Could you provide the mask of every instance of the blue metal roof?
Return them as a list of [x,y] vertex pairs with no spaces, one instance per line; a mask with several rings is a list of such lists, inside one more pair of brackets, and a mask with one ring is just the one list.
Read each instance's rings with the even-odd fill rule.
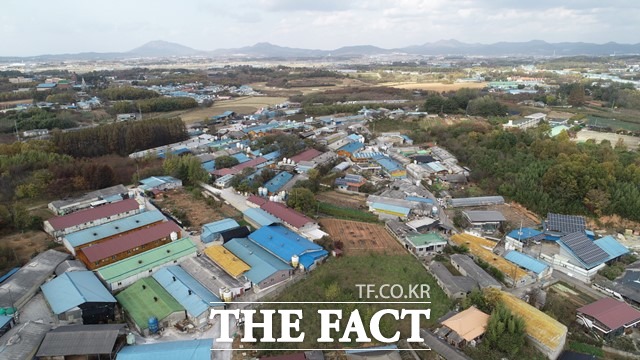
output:
[[65,236],[66,241],[73,247],[76,247],[112,236],[157,222],[165,220],[165,216],[158,210],[148,211],[100,225],[72,233]]
[[387,204],[383,203],[378,203],[376,202],[371,204],[371,207],[377,210],[380,210],[384,211],[397,213],[402,214],[406,216],[410,213],[411,209],[404,207]]
[[1,283],[5,281],[11,276],[21,269],[20,267],[15,267],[17,268],[14,268],[9,271],[1,277],[0,278],[0,283]]
[[161,342],[149,344],[125,346],[118,352],[117,356],[118,360],[173,360],[177,359],[186,360],[211,360],[211,349],[213,345],[213,339],[200,339],[198,340],[175,341],[169,342]]
[[115,202],[123,200],[123,198],[121,194],[115,194],[113,195],[107,196],[102,198],[102,200],[107,201],[105,202],[109,203]]
[[249,208],[243,212],[243,215],[251,219],[255,223],[261,227],[270,225],[276,223],[280,223],[280,220],[263,210],[259,208]]
[[402,170],[403,168],[400,164],[393,160],[387,157],[381,157],[374,160],[383,167],[386,171],[390,172],[398,170]]
[[164,184],[169,183],[179,182],[180,180],[170,176],[154,176],[140,180],[141,186],[139,186],[145,190],[148,190],[159,186]]
[[13,316],[1,315],[0,316],[0,329],[2,328],[13,319]]
[[246,154],[242,153],[237,153],[233,155],[230,155],[235,158],[240,162],[238,163],[243,163],[251,160]]
[[201,240],[206,243],[211,242],[215,236],[221,232],[238,227],[239,225],[235,220],[227,218],[225,219],[203,225],[203,228],[201,236]]
[[249,127],[242,129],[243,133],[248,133],[252,131],[257,133],[261,132],[265,132],[269,130],[273,129],[279,126],[281,124],[276,122],[276,123],[269,124],[265,124]]
[[275,193],[279,191],[282,187],[294,177],[293,175],[287,172],[281,172],[264,184],[264,187],[266,187],[270,193]]
[[419,202],[430,204],[434,204],[434,202],[432,199],[428,198],[421,197],[417,196],[406,196],[405,199],[406,200],[408,201]]
[[541,233],[543,232],[531,228],[525,227],[526,228],[512,230],[507,236],[517,240],[525,240],[533,237],[537,237],[544,233]]
[[624,246],[617,241],[611,236],[609,235],[594,241],[594,243],[609,255],[609,259],[605,260],[607,261],[611,260],[626,254],[629,253],[629,249]]
[[[328,255],[328,253],[320,246],[301,236],[281,225],[272,225],[270,226],[265,226],[255,231],[249,235],[250,239],[272,253],[283,261],[289,262],[293,255],[299,256],[301,264],[307,268],[313,265],[314,259]],[[315,253],[314,255],[303,259],[303,255]]]
[[205,171],[209,172],[213,172],[215,169],[215,160],[211,160],[213,161],[208,161],[201,164],[201,166]]
[[53,88],[57,86],[57,84],[55,83],[42,83],[37,85],[37,88]]
[[514,250],[510,250],[504,257],[505,259],[523,268],[533,272],[539,274],[546,270],[549,267],[546,264],[528,255],[519,252]]
[[424,165],[425,166],[431,169],[435,172],[438,172],[447,171],[447,169],[439,163],[437,162],[431,162]]
[[354,157],[358,159],[378,158],[386,156],[381,152],[361,152],[359,153],[353,154]]
[[67,272],[44,284],[41,287],[44,296],[53,311],[56,315],[61,314],[82,304],[93,302],[104,302],[115,303],[116,299],[112,295],[104,286],[92,271],[76,271],[72,272]]
[[264,158],[268,160],[269,161],[274,160],[280,157],[281,154],[280,151],[276,151],[278,150],[271,152],[262,156]]
[[197,317],[209,310],[210,307],[223,306],[223,304],[219,297],[212,293],[179,266],[174,265],[168,267],[162,268],[152,275],[155,280],[193,316]]
[[363,148],[364,148],[364,144],[363,144],[359,142],[352,142],[343,146],[338,149],[339,150],[345,151],[351,154]]
[[292,270],[291,266],[281,260],[260,246],[246,238],[237,238],[227,242],[223,246],[230,251],[244,262],[252,268],[243,275],[256,285],[280,270]]
[[362,137],[363,139],[363,136],[358,134],[351,134],[346,137],[352,140],[357,141],[359,141]]

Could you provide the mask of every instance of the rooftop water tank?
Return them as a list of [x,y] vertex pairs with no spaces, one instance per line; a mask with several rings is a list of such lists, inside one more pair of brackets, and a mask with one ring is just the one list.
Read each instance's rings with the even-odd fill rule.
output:
[[226,303],[228,303],[232,301],[233,295],[232,297],[232,293],[229,289],[225,289],[223,293],[223,301]]
[[171,241],[175,241],[178,240],[178,236],[177,232],[173,231],[175,232],[171,232],[170,237]]
[[294,269],[298,267],[299,263],[299,259],[298,255],[293,254],[291,258],[291,264]]
[[126,337],[126,341],[128,345],[134,345],[135,343],[135,336],[132,332],[128,333]]
[[148,325],[149,333],[153,334],[157,333],[159,329],[159,325],[158,320],[156,317],[150,317],[148,320]]

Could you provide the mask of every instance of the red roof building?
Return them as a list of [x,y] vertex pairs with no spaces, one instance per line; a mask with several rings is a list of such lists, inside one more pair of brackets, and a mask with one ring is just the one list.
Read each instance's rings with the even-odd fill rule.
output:
[[230,174],[234,175],[240,173],[244,169],[250,167],[255,167],[264,163],[267,162],[267,159],[263,157],[257,157],[249,161],[234,166],[230,168],[219,169],[212,172],[213,175],[218,176],[222,176]]
[[91,270],[104,266],[145,251],[165,244],[171,241],[171,234],[176,232],[177,238],[180,238],[181,230],[179,226],[172,221],[165,221],[140,230],[131,232],[119,237],[115,238],[90,246],[82,248],[77,252],[79,259]]
[[44,228],[46,232],[55,237],[58,237],[76,231],[108,222],[139,213],[140,205],[134,198],[124,200],[99,206],[94,208],[85,209],[65,215],[52,218],[44,222]]
[[269,201],[267,201],[260,207],[264,210],[270,214],[283,221],[287,225],[289,225],[295,229],[299,229],[303,227],[308,224],[312,224],[315,222],[313,220],[299,212],[284,205],[280,203]]
[[269,201],[266,199],[253,194],[249,196],[246,201],[249,203],[249,206],[256,207],[260,207]]
[[300,162],[301,161],[310,161],[315,158],[322,154],[323,153],[315,149],[311,148],[311,149],[306,150],[301,153],[291,157],[291,160],[295,162],[296,164]]
[[607,297],[590,304],[577,309],[577,314],[578,322],[592,329],[597,330],[607,337],[612,337],[620,335],[628,329],[640,323],[640,312],[626,303]]

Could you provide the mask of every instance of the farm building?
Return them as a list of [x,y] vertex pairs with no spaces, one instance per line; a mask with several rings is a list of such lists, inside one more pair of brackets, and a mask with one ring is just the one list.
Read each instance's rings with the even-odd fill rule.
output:
[[634,308],[625,302],[616,300],[612,298],[606,297],[597,301],[577,309],[577,322],[591,330],[595,330],[600,335],[610,340],[613,338],[632,331],[631,328],[640,324],[640,311]]
[[226,168],[214,170],[212,174],[218,177],[228,175],[234,175],[240,173],[243,169],[251,167],[258,169],[264,167],[268,161],[268,160],[260,156],[248,161],[241,164],[236,165],[230,168]]
[[373,195],[369,195],[367,198],[367,204],[369,207],[369,211],[375,212],[379,214],[388,215],[394,216],[403,219],[407,218],[411,211],[414,206],[412,202],[402,199],[393,198]]
[[501,205],[505,203],[504,197],[500,196],[486,196],[482,197],[458,198],[450,199],[450,205],[455,208],[462,207],[489,206],[490,205]]
[[293,161],[295,165],[296,164],[302,161],[311,161],[322,154],[323,153],[315,149],[311,148],[304,151],[290,158]]
[[0,285],[0,307],[13,307],[20,309],[33,297],[47,279],[53,275],[55,270],[58,265],[69,258],[68,254],[52,250],[47,250],[32,259],[7,280]]
[[483,312],[472,306],[465,310],[447,319],[441,323],[449,332],[445,337],[448,343],[459,348],[463,347],[468,344],[474,346],[477,342],[484,334],[486,330],[490,316]]
[[214,308],[222,309],[225,306],[219,298],[208,290],[200,283],[180,267],[176,265],[163,268],[159,270],[152,276],[180,305],[186,309],[187,315],[192,322],[198,326],[207,323],[209,319],[210,310]]
[[532,306],[508,293],[499,290],[499,296],[505,306],[513,313],[523,318],[525,322],[525,331],[529,342],[550,359],[557,359],[564,347],[566,341],[567,331],[567,327],[553,318]]
[[519,229],[513,230],[506,235],[505,240],[506,244],[505,246],[511,249],[516,249],[522,251],[524,246],[533,243],[539,242],[545,239],[545,236],[543,232],[533,229],[527,227]]
[[78,260],[66,260],[56,267],[55,272],[55,276],[59,276],[66,272],[83,271],[87,270],[86,266],[80,261]]
[[228,274],[234,278],[237,279],[252,268],[241,260],[229,250],[227,250],[224,246],[216,245],[208,247],[204,250],[205,255],[208,257]]
[[297,257],[301,266],[306,270],[313,270],[317,264],[328,256],[328,252],[320,246],[288,229],[280,225],[272,225],[263,227],[250,234],[248,238],[268,251],[286,263],[290,263],[294,257]]
[[463,299],[474,290],[479,289],[478,284],[473,278],[466,276],[455,276],[441,263],[436,261],[432,261],[429,266],[429,270],[436,280],[437,283],[440,287],[450,299]]
[[473,261],[469,256],[462,254],[451,254],[451,263],[462,275],[470,277],[477,281],[481,289],[489,288],[501,289],[502,285]]
[[48,332],[45,336],[36,355],[37,359],[48,360],[87,358],[85,359],[100,358],[110,359],[115,357],[117,349],[125,342],[124,324],[104,324],[100,325],[76,325],[59,327]]
[[[246,238],[234,239],[223,245],[225,249],[229,251],[244,263],[251,268],[242,275],[247,278],[253,285],[259,289],[264,289],[286,280],[291,276],[293,269],[289,264],[284,262],[257,244]],[[226,271],[230,274],[234,272],[228,264],[223,262]],[[227,257],[227,261],[232,258]]]
[[86,265],[88,269],[93,270],[108,265],[135,255],[166,244],[181,237],[181,230],[179,226],[172,221],[166,221],[149,226],[149,227],[130,232],[122,236],[112,238],[91,246],[81,248],[77,254],[78,259]]
[[92,271],[75,271],[73,272],[65,273],[46,283],[41,286],[42,292],[49,306],[58,319],[73,322],[79,321],[83,324],[93,324],[104,323],[115,320],[115,312],[116,300],[100,281]]
[[463,211],[463,215],[468,222],[471,229],[479,232],[485,234],[491,234],[496,232],[500,230],[503,224],[506,220],[503,214],[498,211],[479,211]]
[[220,235],[221,238],[223,243],[225,243],[235,238],[243,238],[248,237],[251,232],[251,230],[246,226],[239,226],[239,227],[227,230],[222,232]]
[[450,240],[459,246],[464,246],[468,248],[471,256],[480,259],[499,270],[505,275],[505,279],[515,285],[518,286],[524,285],[534,280],[528,273],[512,263],[501,257],[494,254],[491,250],[495,247],[496,243],[489,240],[464,233],[451,236]]
[[124,310],[127,317],[132,323],[137,331],[144,336],[149,335],[149,320],[154,317],[158,320],[159,327],[164,328],[170,327],[182,320],[186,319],[185,309],[153,278],[149,277],[137,281],[127,288],[116,295],[117,300]]
[[219,238],[221,232],[238,227],[239,225],[235,220],[227,218],[225,219],[206,224],[202,228],[201,239],[203,243],[209,243],[215,241]]
[[106,283],[108,288],[112,291],[118,290],[128,286],[138,280],[149,276],[162,267],[179,263],[187,258],[196,256],[197,248],[189,238],[183,238],[144,252],[101,268],[97,271],[97,275]]
[[435,253],[440,253],[444,248],[447,244],[447,240],[441,236],[437,233],[428,233],[426,234],[419,234],[407,235],[405,243],[405,247],[414,254],[418,256],[424,256]]
[[541,254],[541,259],[550,264],[556,271],[560,271],[581,281],[585,282],[589,282],[594,278],[598,271],[604,267],[607,262],[614,260],[628,253],[628,249],[616,241],[613,237],[609,236],[593,241],[588,237],[584,231],[579,231],[561,237],[557,242],[560,247],[560,252],[552,256],[545,254]]
[[[316,230],[318,230],[318,225],[315,221],[301,213],[280,203],[269,201],[267,201],[260,207],[268,213],[279,219],[282,224],[296,231],[299,231],[305,233],[312,233]],[[319,236],[321,237],[326,234],[323,233]]]
[[258,229],[264,226],[268,226],[272,224],[279,223],[280,221],[279,219],[260,208],[250,208],[243,211],[243,219],[249,223],[253,228]]
[[[30,321],[16,326],[11,329],[0,338],[0,346],[2,359],[13,360],[32,360],[35,356],[46,334],[51,327],[50,325],[37,323]],[[18,339],[21,341],[16,341]]]
[[137,214],[144,211],[144,205],[140,205],[135,199],[127,199],[118,202],[107,204],[92,208],[81,210],[65,215],[55,217],[48,220],[44,221],[44,230],[59,241],[63,236],[70,233],[106,223]]
[[170,359],[193,360],[211,360],[211,349],[213,345],[213,339],[200,339],[194,340],[163,342],[149,344],[125,346],[117,353],[117,360],[151,360]]
[[15,324],[15,321],[14,316],[4,315],[0,315],[0,337],[10,330]]
[[163,191],[180,188],[182,187],[182,180],[169,176],[151,176],[153,177],[146,178],[139,181],[140,185],[139,184],[138,188],[143,191]]
[[389,176],[393,179],[402,179],[406,178],[407,174],[406,170],[402,165],[388,157],[379,157],[374,160],[381,166],[383,171]]
[[158,210],[147,211],[117,220],[65,235],[62,242],[66,249],[74,255],[76,255],[76,251],[83,247],[99,243],[114,237],[124,235],[130,232],[156,224],[166,220],[166,217]]
[[513,250],[509,250],[504,256],[504,258],[513,263],[517,265],[521,268],[534,273],[537,279],[539,280],[550,277],[552,273],[553,269],[545,263],[523,253]]
[[264,184],[268,191],[268,194],[272,195],[277,193],[295,176],[290,173],[283,171],[278,174]]
[[74,198],[54,201],[48,204],[48,208],[56,215],[64,215],[72,212],[90,207],[96,202],[105,203],[109,203],[122,200],[128,196],[128,189],[121,184],[110,187],[90,192],[82,196]]
[[438,226],[439,222],[436,220],[428,217],[424,217],[407,222],[406,225],[415,231],[420,233],[432,230]]

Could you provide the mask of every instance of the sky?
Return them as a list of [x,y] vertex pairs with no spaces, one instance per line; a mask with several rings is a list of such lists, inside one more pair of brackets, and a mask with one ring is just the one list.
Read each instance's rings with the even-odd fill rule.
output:
[[164,40],[203,50],[249,46],[259,42],[268,42],[282,46],[326,50],[355,45],[373,45],[385,48],[396,48],[449,39],[472,43],[492,43],[502,41],[544,40],[550,42],[577,41],[600,43],[612,41],[623,43],[640,43],[640,1],[633,0],[424,0],[200,0],[1,0],[0,5],[0,56],[20,56],[88,52],[124,52],[155,40]]

